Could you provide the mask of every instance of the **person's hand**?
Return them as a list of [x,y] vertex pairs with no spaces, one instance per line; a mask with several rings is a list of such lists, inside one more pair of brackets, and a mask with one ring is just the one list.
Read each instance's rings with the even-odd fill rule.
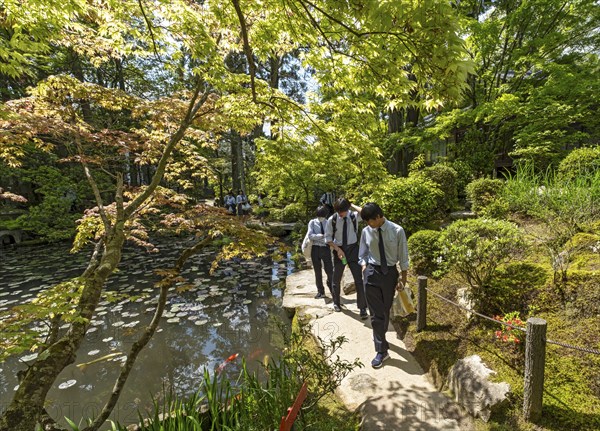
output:
[[342,249],[340,247],[337,251],[338,258],[341,260],[345,257],[345,255]]
[[397,291],[399,292],[403,290],[404,288],[404,283],[402,281],[398,281],[396,288]]

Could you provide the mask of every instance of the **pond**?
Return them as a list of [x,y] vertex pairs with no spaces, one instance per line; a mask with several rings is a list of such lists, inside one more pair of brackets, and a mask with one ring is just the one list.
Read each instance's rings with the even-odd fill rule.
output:
[[[285,277],[295,269],[289,254],[284,261],[276,262],[268,259],[225,261],[212,275],[208,272],[215,252],[207,250],[189,259],[182,273],[192,288],[179,293],[176,288],[170,294],[157,332],[138,358],[111,419],[124,424],[138,423],[138,410],[143,410],[170,389],[184,396],[197,390],[205,368],[212,373],[219,371],[236,378],[241,368],[241,358],[245,357],[252,370],[271,356],[277,355],[282,345],[280,323],[290,323],[281,306]],[[98,414],[112,389],[124,357],[142,330],[151,321],[159,290],[152,285],[159,279],[153,273],[154,269],[170,267],[189,241],[176,238],[158,244],[160,253],[148,254],[138,249],[125,248],[119,271],[108,280],[106,291],[131,294],[134,300],[103,298],[96,312],[75,363],[63,371],[48,394],[48,410],[54,418],[67,417],[76,421]],[[0,250],[0,312],[34,298],[37,293],[53,284],[80,274],[87,264],[88,253],[69,254],[69,244],[53,245]],[[16,373],[34,361],[34,353],[10,358],[0,365],[0,410],[4,410],[18,384]],[[228,363],[224,360],[237,353],[240,357]]]

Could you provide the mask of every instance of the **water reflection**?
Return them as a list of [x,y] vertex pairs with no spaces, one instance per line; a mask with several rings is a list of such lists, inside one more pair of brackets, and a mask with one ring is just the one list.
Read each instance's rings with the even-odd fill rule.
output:
[[[289,253],[282,262],[237,260],[224,263],[212,276],[207,272],[214,253],[206,251],[189,259],[183,271],[187,283],[180,283],[176,289],[192,284],[192,289],[171,293],[157,333],[140,354],[111,419],[125,424],[137,422],[137,409],[149,406],[153,397],[160,397],[164,387],[171,387],[179,394],[186,395],[196,390],[205,367],[213,372],[230,354],[239,353],[240,357],[225,366],[223,372],[232,377],[238,374],[241,364],[241,356],[246,356],[251,367],[256,367],[266,355],[273,355],[281,345],[281,335],[276,322],[288,320],[280,306],[285,276],[293,271],[294,267]],[[49,412],[56,418],[67,416],[78,420],[98,413],[111,390],[124,357],[143,329],[151,320],[156,304],[157,289],[152,286],[157,279],[152,273],[154,269],[170,266],[187,243],[178,239],[169,244],[162,244],[160,254],[148,255],[133,249],[126,249],[119,270],[108,283],[107,290],[135,295],[134,302],[124,299],[112,302],[103,297],[75,363],[64,370],[49,393]],[[81,273],[87,262],[86,254],[68,255],[68,244],[1,251],[0,260],[0,311],[32,299],[37,291]],[[0,406],[5,406],[10,400],[17,384],[16,371],[25,368],[25,360],[33,360],[23,355],[19,358],[10,358],[0,365]]]

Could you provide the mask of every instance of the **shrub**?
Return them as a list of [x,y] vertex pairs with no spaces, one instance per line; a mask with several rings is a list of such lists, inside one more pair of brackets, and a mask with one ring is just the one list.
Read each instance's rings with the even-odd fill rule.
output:
[[466,186],[467,197],[472,203],[472,210],[477,213],[481,213],[489,205],[499,198],[504,185],[503,181],[496,179],[482,178],[473,181]]
[[380,204],[387,218],[402,225],[408,235],[426,227],[435,217],[437,201],[441,196],[442,192],[437,185],[430,180],[425,178],[412,176],[407,178],[394,178],[383,184],[380,189],[373,194],[373,199]]
[[279,221],[286,223],[291,223],[296,222],[300,220],[305,220],[306,216],[306,209],[303,204],[298,202],[294,202],[289,204],[282,209],[270,209],[271,217]]
[[494,274],[486,293],[489,298],[490,308],[484,310],[490,314],[502,314],[514,310],[525,314],[529,312],[529,308],[533,298],[537,293],[539,289],[543,288],[549,276],[548,270],[544,267],[540,265],[528,262],[511,262],[497,269]]
[[586,147],[573,150],[560,162],[558,170],[559,174],[562,178],[572,180],[581,176],[586,176],[598,171],[600,171],[600,147]]
[[469,183],[473,181],[473,170],[469,164],[461,160],[455,160],[447,164],[456,171],[456,185],[457,193],[458,197],[466,197],[466,187]]
[[408,246],[412,270],[420,275],[432,276],[434,272],[438,270],[438,261],[441,257],[441,248],[439,242],[441,232],[432,230],[422,230],[413,234],[408,240]]
[[442,192],[442,194],[438,199],[438,209],[441,213],[445,213],[451,211],[457,203],[457,173],[451,166],[440,164],[436,164],[417,172],[413,175],[426,178],[435,183]]
[[476,304],[482,308],[486,307],[486,292],[489,288],[492,277],[496,269],[524,247],[524,243],[521,233],[516,225],[507,221],[488,219],[458,220],[445,229],[440,236],[440,242],[442,246],[443,260],[448,269],[454,269],[471,287],[471,294]]

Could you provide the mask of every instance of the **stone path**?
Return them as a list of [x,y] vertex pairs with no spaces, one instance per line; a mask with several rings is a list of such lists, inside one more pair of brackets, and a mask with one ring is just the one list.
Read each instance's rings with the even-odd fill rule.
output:
[[[333,312],[331,298],[318,300],[313,298],[316,293],[313,270],[304,270],[287,277],[283,305],[290,313],[295,312],[311,316],[313,333],[325,340],[342,335],[349,339],[338,352],[340,358],[351,361],[358,357],[365,366],[352,371],[342,382],[337,393],[350,410],[359,410],[363,416],[362,431],[391,430],[399,431],[468,430],[472,429],[471,422],[449,398],[437,391],[427,379],[422,369],[410,353],[405,350],[404,344],[397,336],[391,324],[389,328],[387,338],[390,343],[389,358],[381,369],[373,369],[370,364],[375,353],[372,338],[370,320],[360,320],[354,294],[342,296],[343,311],[338,313]],[[349,277],[351,271],[345,270],[345,277]]]

